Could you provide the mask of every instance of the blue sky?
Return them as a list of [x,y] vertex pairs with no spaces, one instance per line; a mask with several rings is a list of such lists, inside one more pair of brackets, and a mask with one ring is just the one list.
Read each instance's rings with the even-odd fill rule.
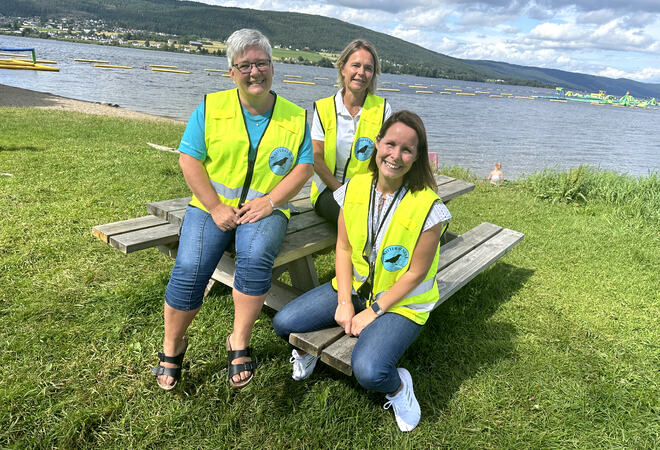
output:
[[[378,0],[374,1],[358,0],[252,0],[249,4],[252,9],[300,12],[335,18],[397,37],[435,51],[455,57],[469,59],[486,59],[525,65],[559,69],[614,78],[624,77],[643,82],[660,83],[660,0]],[[245,0],[207,0],[203,2],[222,6],[245,7]]]

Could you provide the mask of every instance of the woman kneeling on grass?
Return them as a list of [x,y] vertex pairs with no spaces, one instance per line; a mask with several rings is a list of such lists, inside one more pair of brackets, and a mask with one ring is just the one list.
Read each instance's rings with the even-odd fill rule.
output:
[[313,157],[305,110],[270,91],[273,79],[272,50],[267,38],[257,30],[243,29],[233,33],[226,41],[230,75],[237,88],[207,95],[189,120],[180,145],[180,163],[185,179],[193,194],[182,225],[177,257],[165,294],[164,317],[165,336],[159,365],[152,370],[161,389],[171,390],[180,378],[182,361],[187,347],[186,330],[201,307],[205,287],[227,246],[234,241],[236,253],[236,266],[233,290],[234,312],[233,332],[226,338],[229,383],[232,388],[242,388],[252,380],[256,366],[248,346],[252,329],[271,284],[273,262],[285,237],[289,214],[287,203],[300,189],[313,172]]
[[[435,275],[437,271],[440,239],[451,216],[435,191],[437,187],[430,167],[425,129],[421,119],[410,111],[399,111],[385,121],[376,139],[376,149],[369,163],[369,173],[354,176],[349,182],[335,191],[334,196],[340,206],[336,252],[336,278],[302,295],[285,306],[275,317],[273,322],[276,334],[288,341],[289,333],[314,331],[340,324],[347,334],[358,337],[351,358],[353,373],[364,388],[386,393],[385,408],[393,407],[398,426],[403,431],[412,431],[421,417],[420,407],[414,395],[411,375],[405,368],[396,368],[397,361],[417,337],[439,297]],[[300,380],[308,377],[314,368],[318,358],[294,349],[292,353],[293,379]]]

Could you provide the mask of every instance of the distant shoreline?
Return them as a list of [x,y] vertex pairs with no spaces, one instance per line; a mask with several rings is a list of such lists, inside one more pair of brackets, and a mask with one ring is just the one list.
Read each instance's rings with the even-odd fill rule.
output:
[[19,107],[33,107],[43,109],[49,109],[75,111],[90,114],[135,119],[180,123],[184,122],[169,117],[150,114],[134,111],[117,106],[67,98],[49,93],[26,89],[0,84],[0,106]]

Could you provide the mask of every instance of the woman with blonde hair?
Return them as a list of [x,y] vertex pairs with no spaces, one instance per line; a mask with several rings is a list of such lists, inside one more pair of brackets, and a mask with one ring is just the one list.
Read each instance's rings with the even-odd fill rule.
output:
[[311,200],[317,213],[336,226],[339,213],[339,207],[331,194],[356,174],[367,172],[367,166],[374,149],[375,138],[382,124],[391,114],[391,107],[385,99],[374,94],[380,69],[380,63],[374,46],[366,40],[356,39],[348,44],[337,60],[339,90],[335,95],[315,101],[312,128],[312,138],[315,174],[311,191]]

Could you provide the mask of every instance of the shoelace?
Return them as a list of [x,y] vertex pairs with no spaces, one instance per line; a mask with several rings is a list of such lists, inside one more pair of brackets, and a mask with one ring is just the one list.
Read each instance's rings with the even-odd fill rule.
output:
[[[383,405],[383,409],[388,409],[393,406],[396,412],[399,404],[404,403],[409,410],[412,404],[412,399],[410,393],[410,389],[408,389],[407,385],[404,385],[401,392],[396,395],[392,397]],[[401,395],[401,399],[396,399]]]

